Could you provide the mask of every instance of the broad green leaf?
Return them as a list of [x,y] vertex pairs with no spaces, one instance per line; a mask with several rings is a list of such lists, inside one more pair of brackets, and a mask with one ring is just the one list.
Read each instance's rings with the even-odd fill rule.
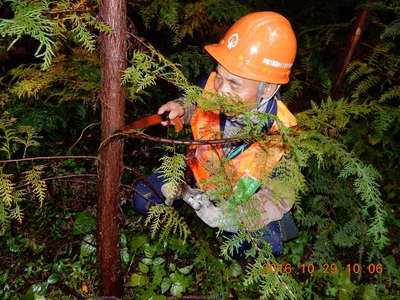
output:
[[165,259],[161,257],[158,257],[153,260],[153,265],[160,265],[165,262]]
[[96,226],[96,218],[92,215],[88,213],[84,212],[80,212],[76,214],[75,221],[73,227],[72,234],[77,235],[91,232],[95,230]]
[[193,267],[193,265],[188,265],[190,266],[181,267],[183,268],[178,268],[178,271],[183,274],[186,275],[190,273]]
[[153,261],[151,258],[144,258],[141,260],[144,264],[148,265],[152,265]]
[[181,282],[174,282],[171,287],[171,289],[170,291],[173,296],[178,297],[178,298],[182,296],[182,292],[183,293],[185,289],[182,284]]
[[171,281],[170,279],[166,277],[165,279],[164,277],[161,283],[161,293],[163,294],[168,291],[171,286]]
[[176,270],[176,265],[174,263],[170,263],[168,266],[169,270],[173,272],[177,271]]
[[145,264],[140,262],[138,266],[140,272],[145,274],[148,273],[149,269],[148,265]]
[[149,258],[151,258],[155,255],[156,251],[156,246],[148,244],[149,243],[145,243],[144,246],[144,255]]
[[54,262],[53,267],[52,265],[52,270],[55,272],[65,272],[67,269],[67,267],[65,266],[63,261],[61,260]]
[[147,277],[139,274],[134,273],[134,274],[131,275],[129,280],[126,286],[131,287],[135,287],[144,286],[148,281]]
[[60,277],[58,274],[54,274],[54,273],[52,274],[48,277],[47,282],[49,284],[53,284],[59,281]]
[[126,236],[124,232],[123,231],[120,235],[120,246],[121,248],[125,248],[127,245],[127,240]]
[[94,236],[91,234],[85,236],[81,244],[80,255],[81,257],[85,257],[96,253],[95,240]]
[[48,283],[47,282],[44,282],[40,283],[36,283],[31,286],[32,290],[34,294],[37,294],[41,296],[45,295],[46,292],[48,287]]
[[129,264],[131,257],[129,253],[127,248],[125,247],[120,250],[120,254],[122,262],[122,263],[126,265]]
[[155,265],[151,266],[151,271],[153,274],[153,278],[152,283],[155,285],[160,285],[163,279],[167,274],[167,273],[162,266],[161,268],[160,265]]
[[331,288],[327,288],[325,292],[327,296],[331,296],[335,297],[336,296],[338,292],[337,288],[333,287],[329,287]]
[[170,291],[173,296],[180,297],[183,292],[189,287],[193,279],[189,274],[189,277],[176,272],[169,275],[169,277],[172,282],[171,290]]
[[189,276],[185,276],[179,273],[176,272],[169,275],[170,278],[173,283],[178,283],[182,286],[183,290],[186,290],[187,287],[189,287],[193,279],[192,278],[189,274]]

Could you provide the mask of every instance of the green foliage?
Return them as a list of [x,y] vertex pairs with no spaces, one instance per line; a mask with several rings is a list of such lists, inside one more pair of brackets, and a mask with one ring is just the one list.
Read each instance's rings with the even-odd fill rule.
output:
[[15,37],[7,49],[9,49],[24,35],[29,35],[40,43],[35,53],[35,57],[41,58],[42,56],[44,61],[43,68],[49,67],[51,63],[51,59],[55,56],[53,49],[55,47],[54,34],[54,30],[56,32],[57,22],[48,18],[43,17],[42,12],[48,9],[49,2],[45,1],[11,0],[12,8],[15,14],[13,19],[0,19],[0,33],[2,37]]
[[31,170],[23,172],[25,173],[25,182],[32,187],[34,195],[37,197],[40,202],[40,206],[42,206],[44,200],[45,200],[47,188],[45,181],[42,178],[42,171],[44,167],[43,165],[37,165],[39,166],[34,166]]
[[[173,44],[176,45],[182,42],[184,38],[200,36],[203,36],[210,31],[210,23],[227,23],[236,20],[250,10],[244,4],[231,0],[227,1],[217,0],[185,1],[186,2],[172,0],[164,1],[158,0],[154,1],[146,0],[144,1],[131,3],[132,7],[138,10],[144,24],[148,28],[155,23],[157,27],[165,29],[172,37]],[[213,29],[221,34],[221,28],[216,25]]]
[[[329,97],[334,59],[347,34],[356,1],[323,3],[314,1],[292,3],[289,7],[286,1],[229,1],[213,0],[191,1],[130,1],[130,8],[143,19],[146,29],[142,32],[147,40],[159,41],[165,57],[152,48],[146,53],[134,52],[130,67],[125,72],[124,80],[130,99],[139,99],[148,104],[143,109],[133,102],[133,115],[147,113],[179,89],[188,105],[198,103],[205,109],[220,109],[236,113],[244,110],[225,97],[215,97],[217,105],[186,79],[197,80],[203,72],[211,70],[211,60],[200,51],[200,45],[217,41],[232,22],[248,11],[276,9],[292,20],[299,41],[299,52],[291,82],[283,92],[283,99],[295,105],[301,103],[312,108],[296,116],[304,130],[296,131],[279,126],[288,152],[274,171],[279,177],[262,179],[262,185],[273,187],[275,198],[287,197],[296,201],[295,219],[301,230],[300,237],[286,244],[284,257],[273,257],[267,244],[261,249],[258,240],[243,229],[236,237],[223,241],[220,251],[224,261],[218,257],[218,239],[211,230],[192,218],[188,223],[170,207],[154,206],[145,224],[151,224],[150,236],[161,231],[161,238],[150,243],[140,217],[135,216],[132,221],[125,219],[120,239],[121,265],[125,271],[126,297],[164,299],[168,296],[203,293],[223,298],[237,297],[247,299],[267,298],[342,299],[393,299],[398,296],[400,273],[396,271],[399,249],[397,244],[399,227],[395,199],[399,192],[398,152],[399,112],[398,1],[375,1],[368,4],[373,11],[372,20],[348,69],[343,99],[333,100]],[[65,153],[64,145],[74,143],[85,120],[89,119],[87,106],[65,103],[81,99],[95,108],[100,79],[94,31],[111,32],[110,28],[88,13],[97,9],[85,1],[13,1],[0,2],[11,5],[12,18],[0,19],[0,34],[5,40],[0,47],[0,55],[19,47],[29,36],[35,40],[36,57],[43,59],[42,65],[25,60],[1,77],[0,106],[12,114],[0,118],[0,158],[24,158],[33,153],[50,155]],[[85,186],[61,187],[66,193],[50,210],[51,201],[43,201],[46,192],[42,176],[48,170],[65,174],[72,170],[81,173],[93,168],[66,161],[38,166],[4,164],[0,166],[0,223],[4,236],[0,243],[2,251],[0,297],[6,299],[17,296],[70,299],[69,287],[82,296],[97,293],[95,278],[95,245],[93,217],[86,213],[87,203],[80,203]],[[265,264],[277,264],[287,260],[297,267],[302,263],[342,263],[384,263],[386,274],[351,276],[342,271],[334,276],[263,273]],[[185,161],[177,146],[172,155],[165,156],[161,167],[174,186],[180,182]],[[250,124],[251,114],[243,113],[248,126],[243,130],[247,141],[268,141],[270,137],[257,134],[258,128],[272,116],[261,116],[257,125]],[[219,200],[232,191],[223,164],[215,169],[213,180],[220,188],[214,194]],[[230,260],[244,241],[251,242],[245,273],[236,261]],[[37,211],[37,201],[27,202],[23,205],[27,226],[8,226],[12,220],[22,220],[21,202],[26,199],[26,190],[40,200],[43,208]],[[87,143],[96,147],[78,147],[77,152],[96,152],[98,141],[87,138]],[[166,89],[157,79],[167,80]],[[20,121],[25,127],[16,125],[15,115]],[[38,135],[45,136],[39,146]],[[28,175],[30,183],[20,181]],[[56,10],[67,10],[62,15]]]
[[22,190],[16,190],[15,185],[11,180],[13,174],[5,174],[3,171],[3,167],[0,167],[0,234],[2,234],[8,229],[10,221],[14,219],[20,221],[21,223],[23,215],[19,203],[24,198],[25,192]]
[[16,126],[16,119],[11,117],[6,111],[0,118],[0,133],[1,131],[0,140],[1,144],[0,151],[1,152],[6,155],[9,160],[15,152],[20,149],[21,145],[23,148],[23,158],[25,157],[27,152],[30,147],[36,147],[40,145],[36,139],[41,138],[37,134],[36,130],[30,126]]
[[96,218],[92,215],[88,213],[84,212],[80,212],[78,213],[77,213],[73,228],[72,233],[76,235],[88,233],[94,231],[94,230],[96,226]]
[[[100,76],[98,68],[99,63],[97,58],[84,50],[77,49],[73,49],[73,53],[69,56],[65,55],[60,55],[54,59],[52,65],[45,70],[41,70],[39,64],[21,65],[13,69],[9,72],[12,77],[12,83],[10,87],[9,92],[19,98],[44,97],[50,97],[59,101],[63,102],[81,99],[87,101],[93,100],[93,91],[99,90],[99,82]],[[48,94],[49,87],[54,89],[51,94]]]
[[38,136],[36,131],[33,127],[29,126],[18,126],[18,131],[22,134],[27,136],[25,138],[15,137],[15,141],[23,145],[24,149],[23,153],[22,158],[25,158],[28,150],[31,147],[36,147],[40,145],[38,141],[36,139],[40,138],[42,137]]
[[[299,134],[299,138],[296,142],[303,152],[295,152],[296,155],[300,155],[304,158],[312,158],[315,154],[318,159],[318,164],[322,163],[321,159],[321,154],[334,158],[335,162],[339,164],[341,170],[338,176],[344,178],[355,177],[354,182],[354,190],[365,204],[361,205],[363,214],[367,220],[371,219],[373,220],[368,231],[376,244],[381,250],[387,243],[387,230],[384,224],[386,212],[382,209],[383,205],[377,183],[377,172],[370,166],[366,165],[353,153],[346,151],[344,146],[331,138],[327,136],[314,132],[307,131]],[[298,115],[299,122],[303,121],[306,115],[313,115],[316,124],[321,127],[317,128],[325,133],[327,129],[335,135],[338,130],[342,130],[349,122],[348,116],[352,114],[356,116],[360,114],[370,112],[369,105],[351,105],[351,103],[344,104],[343,100],[335,103],[329,100],[321,105],[325,109],[314,108]],[[334,109],[338,107],[345,108],[340,115],[330,113],[336,110],[329,107],[331,103]],[[320,145],[317,150],[313,145],[305,142],[306,138],[309,142],[313,140]],[[305,122],[311,128],[316,126],[310,124],[311,119]],[[323,124],[326,120],[330,120],[329,127]],[[371,217],[370,213],[371,211],[375,212]]]
[[188,226],[185,222],[183,218],[179,216],[177,212],[171,207],[163,205],[156,205],[149,208],[149,213],[146,219],[145,225],[151,223],[151,235],[153,239],[155,235],[159,230],[161,235],[160,239],[166,238],[171,233],[179,235],[183,240],[187,239],[191,232]]
[[147,47],[151,53],[147,54],[142,52],[134,52],[132,60],[132,65],[124,71],[123,84],[128,85],[129,83],[129,88],[133,89],[133,93],[137,93],[150,86],[155,85],[157,78],[161,78],[183,90],[185,94],[189,99],[198,98],[201,91],[201,89],[190,84],[178,66],[166,58],[159,52],[151,46]]
[[[24,222],[30,225],[29,230],[25,230],[23,226],[14,226],[9,228],[0,241],[2,260],[0,264],[2,268],[0,297],[4,299],[41,297],[70,300],[71,295],[69,291],[74,290],[78,294],[84,296],[95,288],[95,269],[96,255],[95,246],[96,242],[93,234],[89,234],[77,240],[72,239],[70,224],[75,215],[65,208],[61,208],[56,204],[62,201],[67,201],[59,193],[54,201],[44,201],[42,209],[38,210],[35,202],[29,202],[23,206],[30,212],[24,218]],[[20,259],[11,259],[17,255]]]
[[164,178],[168,178],[168,181],[166,189],[167,193],[171,195],[175,194],[179,190],[179,185],[183,182],[184,172],[186,168],[186,159],[184,155],[179,153],[175,153],[171,156],[164,155],[161,159],[162,163],[158,169],[157,167],[157,171],[161,173]]
[[[76,14],[71,14],[67,19],[72,23],[75,28],[72,29],[73,37],[76,41],[89,51],[94,51],[96,43],[96,37],[89,32],[87,26],[85,22],[95,24],[96,22],[95,18],[88,14],[83,14],[81,17]],[[111,32],[109,28],[105,27],[103,28],[108,30],[108,34]]]
[[[37,139],[39,137],[34,129],[29,126],[16,126],[16,119],[11,117],[5,112],[0,119],[0,146],[0,150],[9,160],[18,151],[22,149],[23,157],[25,157],[29,148],[39,146]],[[15,174],[7,174],[6,165],[0,165],[0,234],[2,234],[7,230],[11,220],[17,220],[22,223],[23,213],[19,203],[25,199],[27,191],[16,186],[16,183],[12,181],[15,179]],[[45,183],[41,178],[43,166],[34,166],[31,170],[25,172],[25,183],[33,189],[33,192],[40,202],[41,206],[44,200],[47,188]]]
[[189,46],[184,48],[181,52],[172,54],[170,58],[173,62],[180,66],[184,76],[190,80],[190,82],[195,82],[196,78],[198,78],[213,71],[214,63],[208,54],[207,56],[204,51],[195,46]]
[[[8,47],[8,51],[23,36],[27,35],[37,40],[39,45],[35,53],[35,57],[44,59],[41,68],[44,70],[50,67],[52,60],[55,56],[60,45],[58,43],[60,39],[63,39],[70,35],[72,39],[76,41],[89,51],[94,51],[95,47],[96,37],[88,30],[90,26],[101,32],[111,33],[112,29],[107,25],[99,21],[93,16],[88,13],[77,15],[73,10],[63,18],[55,18],[58,8],[64,9],[74,5],[68,0],[60,1],[62,2],[44,0],[40,1],[18,0],[9,0],[14,14],[13,19],[0,19],[0,36],[14,38]],[[75,5],[74,9],[80,8]]]

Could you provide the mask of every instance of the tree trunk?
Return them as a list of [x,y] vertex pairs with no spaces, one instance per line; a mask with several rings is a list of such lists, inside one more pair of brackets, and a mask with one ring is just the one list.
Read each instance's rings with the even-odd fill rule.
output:
[[[104,296],[121,296],[122,288],[120,277],[120,271],[118,221],[119,193],[120,181],[123,166],[122,161],[123,143],[116,138],[103,147],[100,153],[99,178],[98,190],[99,194],[97,213],[98,226],[97,239],[97,252],[100,283],[100,294]],[[125,92],[121,85],[122,72],[126,67],[126,0],[100,0],[100,19],[113,29],[113,34],[102,34],[100,38],[101,73],[101,139],[105,139],[124,125]]]
[[339,98],[339,90],[341,86],[347,67],[351,60],[355,50],[359,43],[362,34],[367,25],[368,18],[370,14],[370,9],[367,7],[363,7],[358,13],[357,18],[347,42],[345,49],[344,49],[338,70],[332,90],[333,98]]

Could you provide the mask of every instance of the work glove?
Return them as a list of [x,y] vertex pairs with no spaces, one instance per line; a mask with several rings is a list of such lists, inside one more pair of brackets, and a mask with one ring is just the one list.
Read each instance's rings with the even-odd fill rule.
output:
[[196,214],[202,221],[208,225],[213,228],[219,228],[225,231],[232,232],[237,232],[238,230],[237,218],[235,218],[226,210],[221,206],[217,206],[212,202],[207,193],[204,192],[198,189],[194,189],[186,185],[184,188],[182,195],[182,199],[194,209]]
[[235,224],[235,218],[225,210],[221,207],[216,206],[209,197],[207,193],[198,189],[192,188],[185,183],[182,183],[177,190],[176,188],[172,193],[168,190],[168,186],[163,185],[161,190],[166,199],[165,203],[168,205],[172,205],[173,201],[180,198],[181,199],[194,209],[196,214],[202,221],[208,225],[213,228],[217,227],[225,231],[232,232],[238,232],[238,224]]
[[172,185],[168,183],[161,185],[161,191],[164,197],[165,197],[165,201],[164,203],[169,206],[172,206],[173,202],[178,199],[181,198],[182,190],[182,184],[180,184],[172,186]]

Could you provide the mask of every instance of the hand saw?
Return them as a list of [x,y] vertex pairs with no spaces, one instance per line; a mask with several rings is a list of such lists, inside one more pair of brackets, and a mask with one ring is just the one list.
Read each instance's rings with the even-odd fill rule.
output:
[[143,118],[133,122],[121,128],[120,131],[125,132],[131,130],[139,129],[143,129],[156,125],[161,124],[161,122],[167,121],[175,127],[175,132],[180,132],[183,128],[183,121],[178,117],[174,119],[169,119],[168,116],[169,112],[165,112],[165,113],[161,115],[158,114],[154,114]]

